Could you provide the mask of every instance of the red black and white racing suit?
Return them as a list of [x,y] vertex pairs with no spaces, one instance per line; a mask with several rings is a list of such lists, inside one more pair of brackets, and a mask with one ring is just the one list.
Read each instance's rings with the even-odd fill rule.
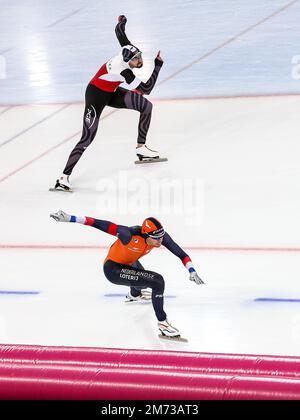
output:
[[141,82],[134,74],[129,65],[129,59],[139,50],[130,43],[125,33],[125,21],[118,23],[115,29],[116,35],[122,48],[121,53],[104,63],[89,83],[86,89],[85,98],[85,106],[82,135],[80,140],[72,151],[69,157],[63,173],[67,175],[71,174],[75,166],[85,150],[92,142],[96,135],[101,114],[105,106],[130,109],[140,112],[137,143],[145,143],[151,119],[152,109],[152,103],[143,96],[143,94],[150,94],[155,84],[163,62],[159,59],[155,59],[155,66],[151,76],[147,82]]

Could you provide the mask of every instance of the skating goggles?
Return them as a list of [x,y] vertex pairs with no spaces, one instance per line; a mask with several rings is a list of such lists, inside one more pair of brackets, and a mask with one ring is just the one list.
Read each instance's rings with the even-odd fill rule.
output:
[[142,52],[139,52],[133,56],[130,61],[140,59],[142,58]]
[[155,240],[159,240],[159,239],[163,238],[165,232],[164,231],[162,232],[158,235],[154,235],[148,234],[149,237]]

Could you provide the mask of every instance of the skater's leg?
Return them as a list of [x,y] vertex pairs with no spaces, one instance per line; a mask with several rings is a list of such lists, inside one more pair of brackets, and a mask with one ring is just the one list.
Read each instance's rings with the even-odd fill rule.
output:
[[117,89],[113,96],[108,105],[115,108],[122,108],[135,110],[141,113],[140,114],[138,129],[138,137],[137,141],[138,145],[144,145],[145,143],[151,120],[152,110],[152,103],[142,95],[131,91],[127,91],[123,89]]
[[82,135],[80,140],[72,151],[69,157],[66,165],[64,169],[63,174],[70,176],[75,166],[81,157],[86,148],[91,144],[94,139],[97,132],[100,117],[103,110],[107,103],[113,94],[102,91],[94,86],[89,84],[86,90],[85,103],[85,107],[83,121],[83,126]]
[[[130,292],[131,296],[136,297],[140,296],[141,294],[142,287],[131,286],[130,288]],[[139,270],[144,270],[144,268],[141,263],[138,260],[131,266]]]
[[167,317],[163,309],[164,303],[164,289],[165,285],[163,277],[159,274],[153,271],[137,269],[131,266],[124,265],[108,260],[104,265],[104,273],[108,280],[115,284],[146,288],[152,288],[152,304],[158,321],[165,321]]

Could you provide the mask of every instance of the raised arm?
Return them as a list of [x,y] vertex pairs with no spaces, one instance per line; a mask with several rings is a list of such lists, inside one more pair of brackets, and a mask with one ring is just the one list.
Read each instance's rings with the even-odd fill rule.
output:
[[187,253],[171,238],[171,237],[166,231],[162,242],[162,243],[166,248],[176,256],[181,259],[182,262],[186,267],[188,269],[191,262],[191,260]]
[[118,22],[115,28],[115,32],[118,40],[121,46],[123,47],[123,46],[131,44],[131,43],[128,39],[125,32],[125,27],[127,20],[127,19],[124,15],[120,15],[118,18]]
[[154,61],[155,62],[155,66],[151,76],[147,82],[141,82],[136,89],[147,95],[149,95],[154,87],[156,83],[158,75],[160,71],[163,64],[163,61],[160,55],[160,51],[159,51]]
[[179,258],[180,258],[184,266],[186,267],[190,274],[190,280],[195,282],[197,284],[204,284],[204,283],[198,275],[194,267],[190,257],[185,252],[171,237],[167,232],[165,232],[162,243],[167,249]]
[[130,242],[132,235],[129,228],[127,226],[117,225],[109,221],[96,219],[91,217],[79,216],[70,215],[60,210],[58,212],[50,214],[50,217],[59,222],[64,222],[79,223],[85,225],[94,227],[106,233],[116,236],[120,239],[123,244],[126,244]]

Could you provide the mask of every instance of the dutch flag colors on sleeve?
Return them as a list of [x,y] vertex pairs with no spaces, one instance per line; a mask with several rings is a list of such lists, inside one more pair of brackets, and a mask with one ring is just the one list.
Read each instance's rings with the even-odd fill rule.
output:
[[73,216],[72,214],[70,221],[70,222],[83,224],[86,225],[92,226],[94,222],[94,219],[90,217],[80,216]]
[[118,225],[108,221],[96,219],[91,217],[79,216],[75,216],[71,215],[70,222],[83,224],[87,226],[91,226],[100,230],[106,233],[110,234],[114,236],[118,236],[117,231],[118,233]]
[[182,261],[184,265],[188,270],[190,272],[194,272],[195,270],[192,262],[189,256],[186,256],[186,257],[182,259]]

